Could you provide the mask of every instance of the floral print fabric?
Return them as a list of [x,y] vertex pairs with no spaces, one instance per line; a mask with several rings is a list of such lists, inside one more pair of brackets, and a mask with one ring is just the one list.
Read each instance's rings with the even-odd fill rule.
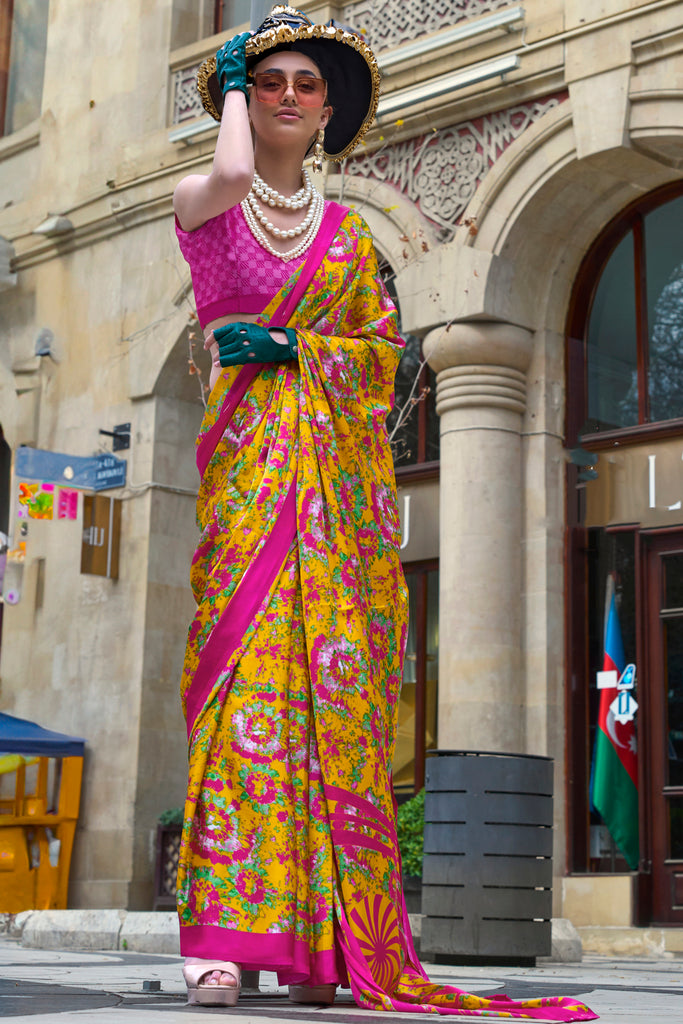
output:
[[197,507],[201,536],[191,575],[198,610],[189,632],[182,688],[190,736],[190,774],[178,879],[181,949],[185,955],[235,960],[248,969],[273,968],[283,983],[349,983],[357,1002],[371,1009],[584,1021],[595,1015],[574,1001],[543,1000],[531,1005],[488,1000],[430,984],[415,955],[402,894],[391,771],[407,624],[407,593],[398,554],[399,528],[392,459],[385,428],[401,347],[395,311],[380,280],[370,233],[359,216],[349,211],[287,324],[276,319],[284,297],[303,271],[299,269],[261,318],[263,324],[295,327],[299,342],[298,361],[224,371],[212,393],[198,443],[203,474]]

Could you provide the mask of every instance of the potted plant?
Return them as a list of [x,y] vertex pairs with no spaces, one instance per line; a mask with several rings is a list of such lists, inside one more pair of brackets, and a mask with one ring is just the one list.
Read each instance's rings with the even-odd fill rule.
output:
[[424,787],[420,792],[399,807],[397,815],[397,833],[403,873],[403,885],[408,913],[421,913],[422,869],[424,834],[424,816],[425,792]]

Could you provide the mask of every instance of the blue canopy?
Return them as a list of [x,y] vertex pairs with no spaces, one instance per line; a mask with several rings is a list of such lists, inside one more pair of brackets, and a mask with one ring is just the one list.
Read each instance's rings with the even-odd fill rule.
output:
[[72,737],[46,729],[35,723],[0,712],[0,753],[30,754],[51,757],[83,756],[85,744],[83,739]]

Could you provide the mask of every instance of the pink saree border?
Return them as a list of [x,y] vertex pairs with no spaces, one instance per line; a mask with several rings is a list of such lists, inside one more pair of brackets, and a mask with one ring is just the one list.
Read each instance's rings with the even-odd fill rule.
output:
[[[339,939],[348,971],[351,990],[359,1008],[390,1010],[387,1001],[395,1012],[411,1014],[423,1014],[494,1019],[523,1020],[542,1022],[567,1022],[593,1020],[598,1016],[576,999],[564,997],[565,1006],[559,1007],[542,1003],[538,1006],[525,1007],[503,995],[492,997],[489,1007],[478,1009],[467,1009],[430,1000],[430,996],[468,994],[454,987],[438,985],[430,982],[415,953],[407,917],[403,914],[407,958],[404,970],[423,988],[424,1002],[412,1002],[405,999],[392,997],[382,990],[371,974],[364,955],[344,913],[343,908],[339,907]],[[370,1001],[373,996],[380,1002],[381,1006],[374,1007]],[[581,1009],[569,1009],[569,1003],[578,1003]]]
[[261,934],[227,929],[216,925],[180,925],[180,955],[212,959],[223,959],[239,963],[244,970],[276,970],[281,984],[328,984],[333,983],[348,986],[348,979],[336,940],[334,949],[311,952],[306,940],[298,939],[290,934]]
[[253,620],[273,580],[278,574],[289,551],[296,532],[296,477],[291,482],[285,499],[277,514],[277,528],[272,530],[244,574],[219,620],[214,627],[201,653],[201,657],[188,691],[187,704],[187,731],[190,738],[197,719],[208,697],[222,666],[227,665],[240,644],[249,625]]
[[[370,821],[374,819],[383,827],[384,831],[391,835],[395,834],[395,827],[385,814],[366,799],[334,785],[325,783],[324,788],[326,799],[332,801],[353,806],[364,812],[366,816]],[[343,813],[336,808],[331,814],[336,815]]]

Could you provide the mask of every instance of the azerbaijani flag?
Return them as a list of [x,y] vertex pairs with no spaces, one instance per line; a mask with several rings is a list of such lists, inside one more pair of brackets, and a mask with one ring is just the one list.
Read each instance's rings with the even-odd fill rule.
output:
[[[619,723],[609,707],[619,694],[616,686],[601,689],[592,778],[592,803],[600,815],[631,870],[637,870],[639,858],[638,787],[636,730],[634,721]],[[622,637],[615,603],[614,578],[610,573],[607,582],[603,671],[615,671],[618,679],[626,666]]]

